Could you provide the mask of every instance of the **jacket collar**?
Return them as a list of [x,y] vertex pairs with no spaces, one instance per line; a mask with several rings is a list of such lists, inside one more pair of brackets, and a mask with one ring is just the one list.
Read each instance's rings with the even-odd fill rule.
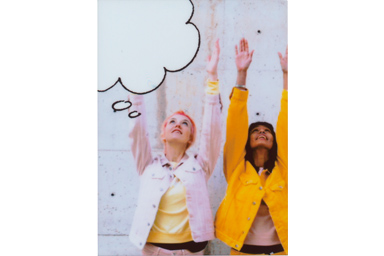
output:
[[[160,162],[163,168],[165,166],[169,166],[171,165],[169,160],[166,157],[164,153],[162,153],[160,157]],[[183,157],[178,164],[177,167],[181,165],[186,161],[190,158],[189,157],[187,153],[185,153]]]

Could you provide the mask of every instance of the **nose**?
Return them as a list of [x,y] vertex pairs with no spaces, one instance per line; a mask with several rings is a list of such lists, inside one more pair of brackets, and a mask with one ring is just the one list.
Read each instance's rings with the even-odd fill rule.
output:
[[260,129],[259,133],[261,134],[265,134],[265,130],[264,129]]

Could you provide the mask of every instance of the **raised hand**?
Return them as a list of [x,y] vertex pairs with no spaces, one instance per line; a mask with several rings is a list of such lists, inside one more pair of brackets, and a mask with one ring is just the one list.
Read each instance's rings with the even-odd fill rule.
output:
[[236,55],[235,62],[236,60],[236,65],[238,72],[242,72],[244,71],[246,72],[250,65],[252,61],[252,58],[254,51],[253,49],[250,53],[249,51],[248,42],[246,39],[242,38],[240,41],[239,46],[236,45],[235,47]]
[[212,81],[217,81],[218,77],[217,72],[217,68],[219,60],[220,50],[219,39],[217,39],[215,43],[215,46],[213,51],[212,56],[210,54],[207,58],[207,60],[206,71],[207,71],[209,75],[209,79]]
[[280,60],[280,62],[283,73],[288,73],[288,48],[287,46],[286,51],[284,58],[280,52],[278,52],[278,53]]

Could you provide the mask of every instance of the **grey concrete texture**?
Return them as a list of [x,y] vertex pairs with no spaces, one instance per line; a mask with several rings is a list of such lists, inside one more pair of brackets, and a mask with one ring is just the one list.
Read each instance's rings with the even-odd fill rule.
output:
[[[180,109],[184,110],[193,117],[198,129],[196,143],[188,150],[189,154],[198,150],[204,97],[204,84],[207,77],[205,69],[205,58],[211,53],[215,40],[219,37],[221,49],[220,61],[218,69],[223,107],[222,117],[223,132],[222,147],[225,141],[225,124],[229,102],[229,95],[236,82],[235,46],[243,36],[248,40],[250,49],[254,49],[253,61],[248,71],[247,86],[250,92],[248,103],[249,122],[266,121],[275,125],[280,108],[280,103],[283,80],[277,51],[284,53],[287,45],[287,0],[193,0],[194,14],[191,20],[200,31],[201,43],[199,51],[194,61],[182,71],[167,74],[165,81],[157,90],[144,96],[147,110],[148,132],[154,155],[163,151],[163,145],[160,139],[161,124],[167,116]],[[126,91],[121,88],[98,94],[98,217],[99,255],[141,255],[140,251],[129,241],[129,232],[137,202],[139,182],[128,143],[128,135],[127,130],[130,119],[127,111],[114,112],[108,99],[119,97],[125,100]],[[224,196],[227,185],[223,173],[223,156],[221,152],[217,165],[208,185],[211,206],[215,214]],[[229,255],[230,248],[216,238],[208,244],[206,255]]]

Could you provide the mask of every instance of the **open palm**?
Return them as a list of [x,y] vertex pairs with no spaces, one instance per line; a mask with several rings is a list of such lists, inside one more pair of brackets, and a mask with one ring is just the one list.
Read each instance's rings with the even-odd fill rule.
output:
[[219,39],[217,39],[215,43],[215,47],[213,51],[212,56],[208,56],[207,60],[206,71],[210,74],[215,75],[217,74],[217,70],[219,59],[220,52]]
[[242,38],[240,41],[239,46],[235,45],[236,56],[235,60],[238,72],[239,71],[247,71],[252,61],[252,58],[254,51],[253,49],[250,53],[249,51],[248,42],[246,39]]

